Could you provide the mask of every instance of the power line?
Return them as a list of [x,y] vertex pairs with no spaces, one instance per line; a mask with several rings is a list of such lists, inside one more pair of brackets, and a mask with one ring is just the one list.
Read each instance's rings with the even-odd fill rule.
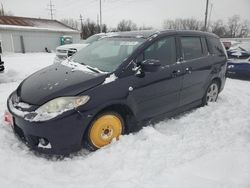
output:
[[50,0],[50,4],[47,6],[50,8],[46,9],[49,11],[51,18],[52,21],[53,19],[54,14],[55,16],[54,11],[57,9],[53,8],[56,6],[54,5],[53,5],[51,0]]

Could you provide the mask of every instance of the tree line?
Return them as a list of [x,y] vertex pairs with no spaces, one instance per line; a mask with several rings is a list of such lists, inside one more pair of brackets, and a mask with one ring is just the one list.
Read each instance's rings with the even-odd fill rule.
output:
[[[77,20],[70,18],[66,19],[59,20],[63,23],[71,27],[71,28],[79,30],[81,33],[81,38],[84,39],[85,39],[94,34],[100,33],[101,29],[100,30],[100,25],[93,21],[89,19],[87,19],[83,22],[82,23]],[[102,27],[102,31],[103,33],[110,32],[127,31],[140,30],[146,30],[153,29],[152,27],[144,26],[139,27],[131,20],[123,20],[118,23],[117,27],[113,28],[108,28],[106,24],[103,24]]]
[[[208,23],[206,30],[204,27],[204,22],[194,18],[190,18],[182,19],[183,18],[175,19],[170,19],[164,20],[162,26],[164,29],[187,30],[195,30],[206,31],[214,33],[220,37],[224,38],[247,37],[250,33],[250,20],[242,20],[239,15],[234,15],[226,21],[220,20],[221,19]],[[81,39],[85,39],[92,35],[100,32],[100,25],[95,22],[88,19],[81,23],[74,19],[64,19],[60,21],[71,27],[80,31],[81,33]],[[112,32],[125,31],[144,30],[148,30],[153,29],[153,27],[144,25],[139,27],[138,25],[131,20],[121,20],[115,28],[111,28],[104,24],[101,32]]]
[[247,37],[250,33],[250,20],[242,20],[239,15],[232,15],[234,16],[228,18],[226,22],[222,20],[218,20],[208,24],[208,26],[205,30],[204,26],[204,23],[201,21],[197,19],[192,18],[188,19],[184,19],[166,20],[163,23],[163,28],[168,29],[192,30],[199,30],[204,31],[204,30],[214,33],[220,37],[224,38],[226,37],[231,38],[240,37],[238,38]]

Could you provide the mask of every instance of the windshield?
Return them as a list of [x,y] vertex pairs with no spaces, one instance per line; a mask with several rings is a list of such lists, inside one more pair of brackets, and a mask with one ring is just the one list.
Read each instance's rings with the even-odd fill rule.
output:
[[234,50],[238,48],[240,43],[238,42],[234,42],[236,43],[232,43],[230,49],[230,50]]
[[241,50],[250,51],[250,42],[242,42],[240,43],[236,43],[231,46],[230,50]]
[[71,60],[75,62],[93,67],[105,72],[111,72],[115,70],[124,60],[126,58],[146,39],[136,38],[104,38],[104,39],[94,42],[81,50],[74,55]]
[[240,47],[245,50],[250,52],[250,42],[247,42],[240,44]]

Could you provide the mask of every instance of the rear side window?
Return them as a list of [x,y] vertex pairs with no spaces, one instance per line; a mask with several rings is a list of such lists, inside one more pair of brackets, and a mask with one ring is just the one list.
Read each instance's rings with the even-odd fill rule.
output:
[[211,54],[215,54],[221,56],[221,55],[225,56],[224,49],[219,39],[214,37],[208,37],[208,40],[209,50]]
[[203,36],[201,39],[202,43],[203,53],[205,56],[208,55],[208,51],[207,42],[205,38]]
[[198,58],[203,56],[203,53],[201,41],[200,37],[181,37],[181,42],[183,55],[185,60],[188,60]]
[[162,65],[166,65],[173,64],[176,62],[176,50],[175,37],[167,37],[159,40],[150,45],[144,52],[144,60],[148,59],[152,59],[159,60]]

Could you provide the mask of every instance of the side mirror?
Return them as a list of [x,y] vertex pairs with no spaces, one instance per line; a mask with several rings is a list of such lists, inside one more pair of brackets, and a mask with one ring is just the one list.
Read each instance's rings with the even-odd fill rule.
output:
[[144,61],[139,65],[141,66],[141,70],[144,72],[156,72],[160,69],[161,65],[160,61],[158,60],[152,59],[148,59]]

